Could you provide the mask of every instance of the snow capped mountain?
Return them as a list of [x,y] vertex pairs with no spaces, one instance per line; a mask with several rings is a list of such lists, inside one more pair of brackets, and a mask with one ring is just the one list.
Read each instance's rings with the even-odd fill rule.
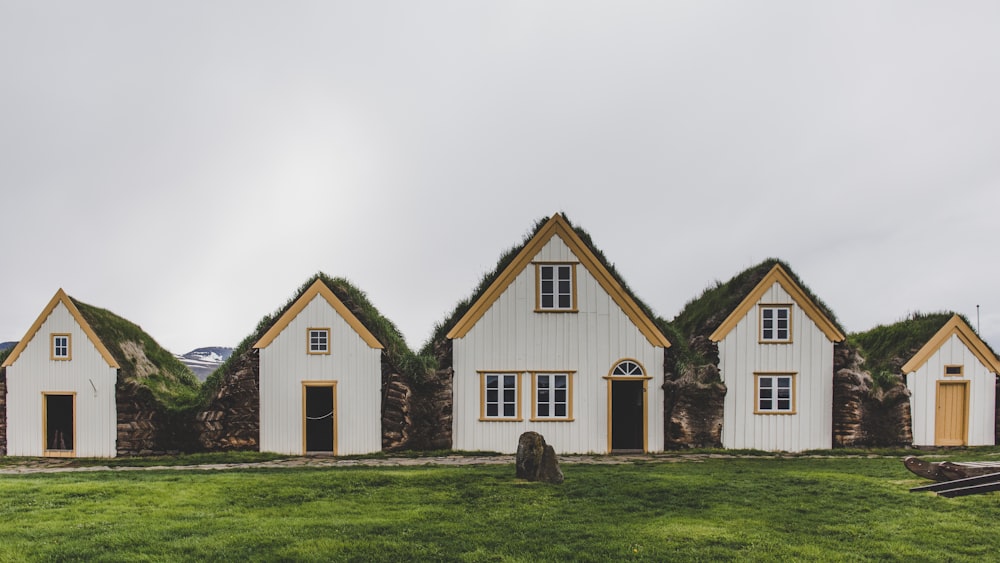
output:
[[176,355],[177,358],[195,373],[195,374],[202,382],[232,354],[234,348],[226,347],[205,347],[199,348],[182,355]]

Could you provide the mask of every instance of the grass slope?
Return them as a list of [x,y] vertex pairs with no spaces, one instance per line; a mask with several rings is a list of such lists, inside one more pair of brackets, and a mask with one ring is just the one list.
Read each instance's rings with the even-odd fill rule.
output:
[[993,558],[1000,550],[1000,503],[996,494],[952,499],[907,492],[910,487],[925,482],[908,473],[897,459],[805,458],[707,459],[700,463],[642,463],[616,466],[563,465],[567,481],[558,487],[515,480],[513,466],[245,470],[213,473],[161,471],[0,476],[0,560],[97,559],[115,561],[204,560],[407,560],[472,561],[605,560],[674,561],[872,560],[897,559],[972,561]]
[[[946,311],[930,313],[913,313],[908,317],[890,325],[879,325],[867,331],[848,334],[848,343],[858,349],[866,359],[866,367],[876,381],[884,381],[892,375],[901,374],[901,368],[911,358],[954,316],[955,312]],[[964,316],[960,315],[963,321],[971,327],[973,326]]]
[[[107,310],[92,306],[73,299],[74,303],[87,322],[121,367],[118,376],[120,381],[134,381],[148,388],[152,394],[168,411],[180,411],[191,407],[197,403],[199,395],[199,383],[195,375],[171,353],[164,349],[148,334],[137,325]],[[148,362],[125,353],[121,345],[130,342],[136,344],[141,350]]]

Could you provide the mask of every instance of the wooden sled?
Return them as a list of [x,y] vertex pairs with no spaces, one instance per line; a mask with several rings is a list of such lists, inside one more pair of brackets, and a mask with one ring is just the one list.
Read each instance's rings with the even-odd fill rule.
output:
[[989,475],[995,473],[1000,473],[1000,462],[929,462],[913,456],[909,456],[903,459],[904,466],[918,476],[940,482],[951,481]]

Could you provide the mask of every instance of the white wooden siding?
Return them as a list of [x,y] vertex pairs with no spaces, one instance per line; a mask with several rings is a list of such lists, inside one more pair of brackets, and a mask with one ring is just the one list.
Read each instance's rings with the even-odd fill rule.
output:
[[[952,335],[918,370],[906,376],[908,388],[911,392],[911,413],[914,445],[930,446],[935,444],[935,424],[937,385],[938,381],[969,381],[969,397],[968,446],[994,445],[995,431],[995,376],[965,345],[957,335]],[[944,376],[945,365],[963,365],[962,377]]]
[[[7,425],[8,456],[43,456],[45,447],[43,412],[43,393],[67,394],[76,393],[75,432],[75,456],[80,457],[116,457],[117,427],[115,389],[118,370],[110,367],[65,306],[59,302],[13,364],[7,368]],[[71,360],[50,360],[50,336],[53,332],[71,334]]]
[[[579,313],[535,313],[535,268],[528,265],[464,337],[454,341],[454,411],[453,444],[456,449],[515,453],[520,434],[528,430],[539,432],[558,453],[608,452],[608,384],[605,378],[618,361],[628,358],[637,361],[653,379],[649,382],[647,396],[647,442],[650,452],[663,449],[663,348],[653,347],[581,263],[576,269]],[[573,371],[573,422],[531,422],[531,371]],[[480,421],[480,378],[478,370],[523,371],[519,398],[523,420],[519,422]],[[577,261],[576,257],[557,235],[545,245],[533,261]]]
[[[369,347],[354,330],[321,296],[317,295],[266,348],[260,349],[260,450],[289,454],[303,454],[303,381],[336,381],[337,455],[347,455],[377,452],[381,450],[381,350]],[[330,354],[307,354],[307,329],[330,327]]]
[[[762,297],[758,304],[792,304],[792,344],[759,344],[758,306],[753,307],[719,344],[720,372],[728,390],[724,402],[723,447],[734,449],[757,449],[771,451],[801,451],[809,449],[828,449],[832,447],[833,387],[833,344],[779,284],[775,283]],[[795,373],[795,414],[755,414],[755,372]]]

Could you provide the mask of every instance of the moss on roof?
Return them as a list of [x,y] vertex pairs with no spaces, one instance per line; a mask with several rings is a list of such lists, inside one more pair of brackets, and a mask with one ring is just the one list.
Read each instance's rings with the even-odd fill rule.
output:
[[[517,256],[548,222],[550,218],[544,217],[537,220],[531,230],[525,234],[521,243],[502,253],[495,267],[484,275],[470,297],[459,302],[445,320],[435,325],[432,336],[420,351],[421,355],[428,356],[433,355],[435,349],[440,349],[447,339],[446,334],[484,294],[490,286],[514,260]],[[583,228],[574,225],[564,213],[563,217],[584,244],[648,318],[652,320],[673,345],[675,343],[673,330],[665,320],[656,316],[647,304],[637,297],[619,274],[615,267],[594,244],[590,235]]]
[[155,399],[170,411],[184,410],[196,404],[199,394],[199,383],[195,375],[171,353],[164,349],[148,334],[137,325],[107,310],[92,306],[70,297],[86,321],[120,366],[118,375],[119,381],[133,381],[149,389]]
[[[917,312],[891,325],[879,325],[867,331],[848,334],[848,343],[856,349],[866,360],[865,367],[877,381],[892,375],[900,375],[902,366],[914,356],[956,313],[949,311],[926,313]],[[971,329],[972,325],[964,315],[958,315]],[[987,348],[996,355],[988,343]]]
[[411,351],[396,326],[379,312],[362,291],[343,278],[329,276],[319,271],[303,283],[291,298],[281,307],[272,313],[264,316],[258,323],[256,329],[241,341],[227,360],[208,377],[202,387],[202,399],[206,404],[212,398],[227,374],[234,369],[239,358],[249,351],[252,347],[294,304],[317,280],[321,280],[361,323],[369,331],[377,338],[384,348],[384,356],[395,369],[417,382],[422,381],[427,371],[435,368],[432,358],[419,357]]
[[682,310],[672,321],[679,331],[688,339],[698,336],[709,337],[731,313],[776,265],[780,265],[789,275],[815,305],[840,331],[844,332],[832,310],[809,289],[785,262],[776,258],[770,258],[739,273],[725,283],[716,282],[714,286],[706,288],[700,296],[688,302]]

